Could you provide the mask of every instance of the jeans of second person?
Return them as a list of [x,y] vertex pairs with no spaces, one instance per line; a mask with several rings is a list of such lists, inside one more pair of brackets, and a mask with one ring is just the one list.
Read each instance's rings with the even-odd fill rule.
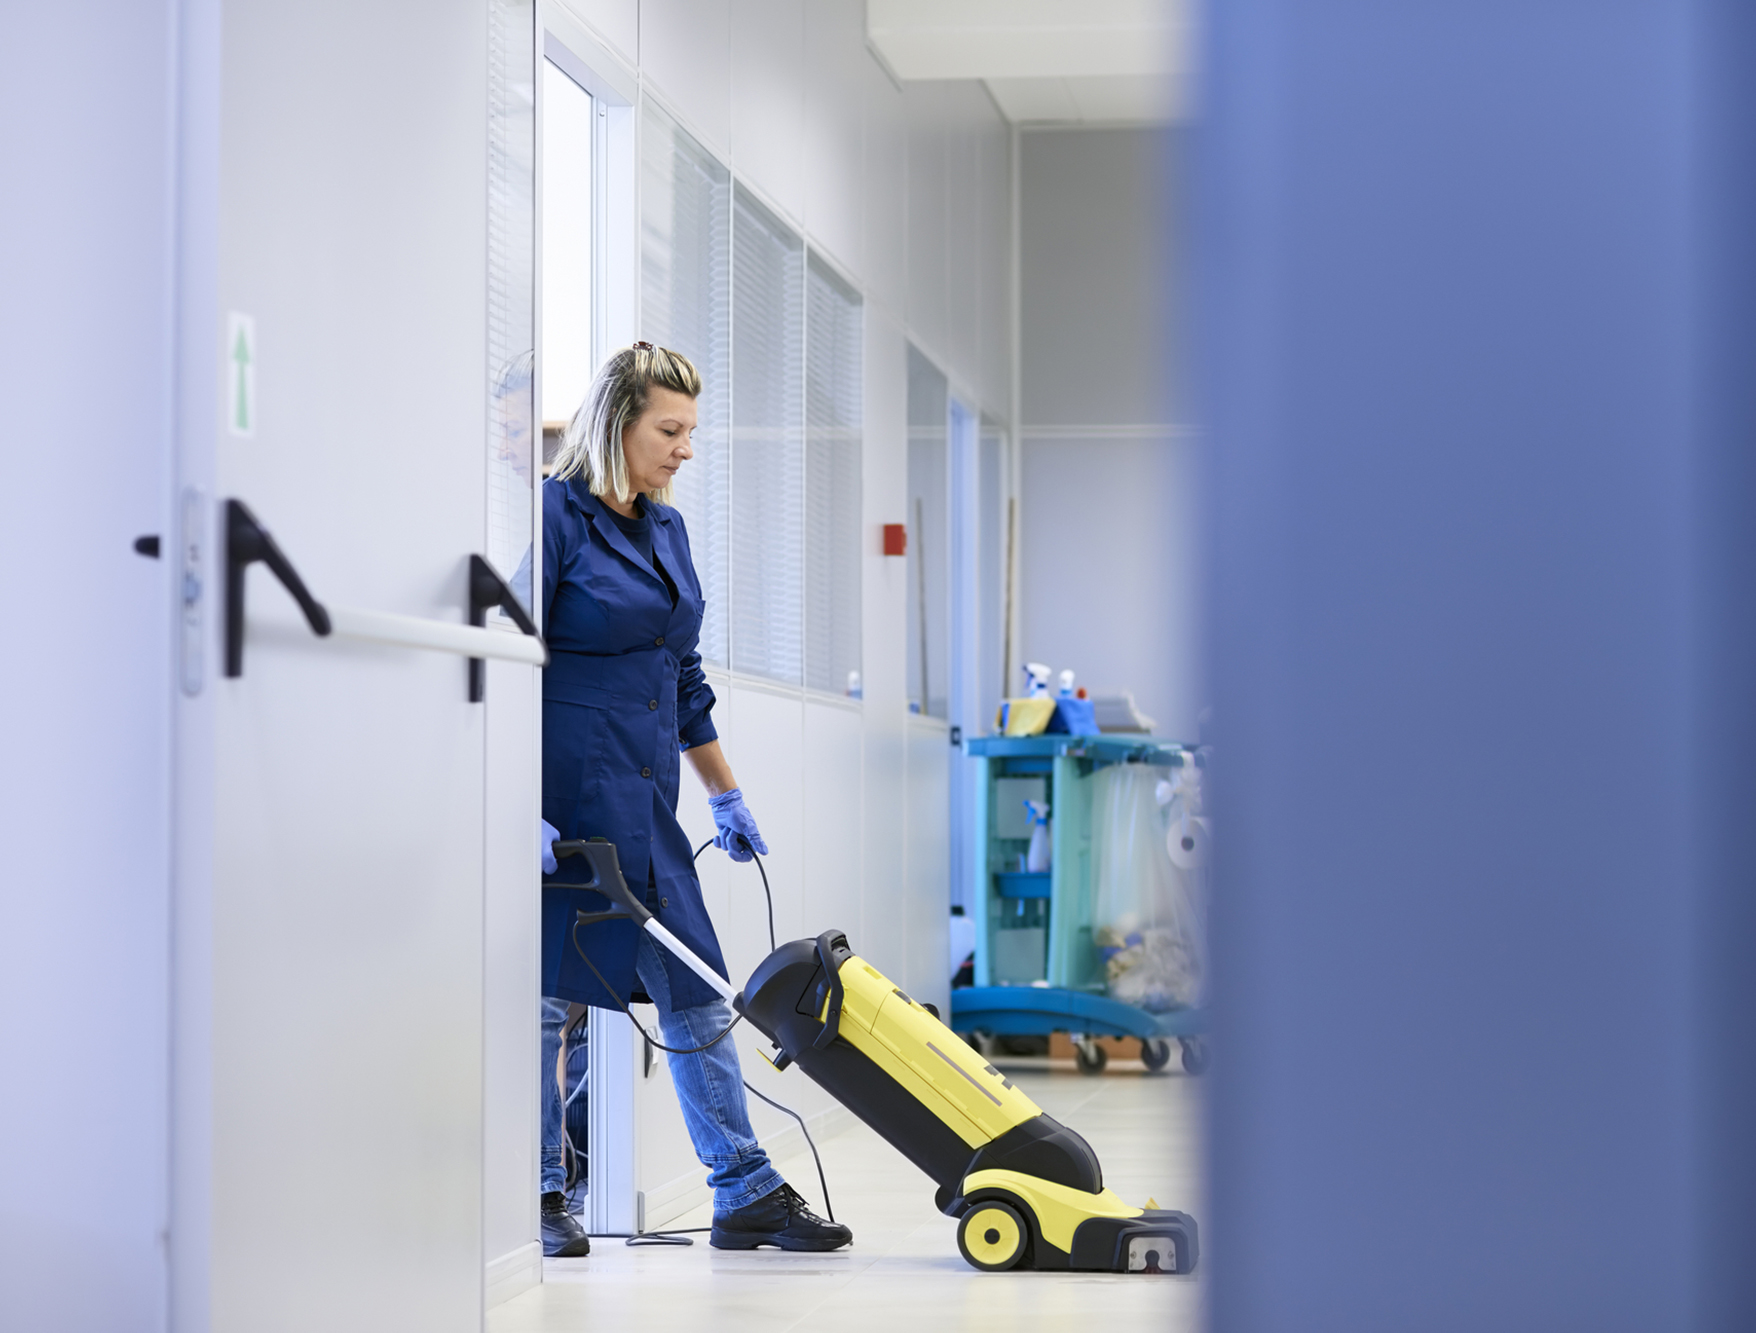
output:
[[[700,1053],[667,1056],[670,1073],[697,1156],[709,1170],[708,1183],[715,1191],[715,1212],[733,1211],[761,1198],[784,1183],[756,1139],[750,1124],[744,1087],[734,1038],[728,1037]],[[672,1012],[669,981],[660,959],[659,946],[643,932],[637,944],[636,971],[643,990],[657,1004],[663,1043],[682,1050],[698,1047],[713,1039],[733,1021],[733,1014],[723,1000]]]
[[566,1185],[566,1164],[563,1137],[564,1109],[560,1087],[558,1068],[564,1030],[570,1007],[567,1001],[546,997],[541,1000],[541,1049],[540,1192],[545,1193],[565,1191]]

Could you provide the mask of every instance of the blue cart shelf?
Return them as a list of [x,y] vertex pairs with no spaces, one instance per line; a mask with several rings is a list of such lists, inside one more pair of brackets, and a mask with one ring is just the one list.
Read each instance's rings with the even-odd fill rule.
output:
[[[1037,737],[973,737],[965,746],[983,764],[973,813],[979,849],[977,880],[968,899],[976,919],[975,985],[951,992],[951,1025],[956,1031],[1008,1035],[1071,1034],[1082,1072],[1099,1073],[1106,1057],[1093,1038],[1103,1036],[1140,1038],[1145,1062],[1154,1070],[1168,1063],[1172,1039],[1181,1044],[1184,1069],[1197,1074],[1206,1066],[1205,1011],[1194,1008],[1155,1014],[1106,996],[1103,958],[1093,940],[1091,858],[1091,773],[1108,764],[1134,762],[1173,767],[1200,760],[1194,748],[1148,737],[1110,734],[1090,738],[1048,733]],[[1051,871],[1032,874],[1019,868],[1029,840],[1021,820],[1023,793],[1036,793],[1051,804]]]

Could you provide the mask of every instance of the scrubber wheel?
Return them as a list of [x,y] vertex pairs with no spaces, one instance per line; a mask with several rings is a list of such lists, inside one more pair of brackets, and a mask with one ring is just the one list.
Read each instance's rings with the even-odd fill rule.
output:
[[996,1198],[972,1205],[960,1220],[957,1233],[959,1249],[966,1261],[979,1270],[998,1272],[1017,1266],[1029,1249],[1030,1229],[1017,1210]]

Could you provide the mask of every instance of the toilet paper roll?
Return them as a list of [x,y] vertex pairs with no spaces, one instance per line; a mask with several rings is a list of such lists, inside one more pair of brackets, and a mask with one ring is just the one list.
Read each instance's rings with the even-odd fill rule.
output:
[[1166,837],[1167,850],[1173,864],[1182,869],[1195,869],[1205,865],[1209,856],[1211,835],[1208,820],[1202,816],[1172,818]]

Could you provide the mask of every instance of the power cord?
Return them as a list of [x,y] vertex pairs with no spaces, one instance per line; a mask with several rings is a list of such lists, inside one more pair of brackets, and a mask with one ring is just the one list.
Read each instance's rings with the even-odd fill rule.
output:
[[571,933],[574,948],[600,983],[616,1002],[645,1040],[656,1048],[670,1054],[687,1055],[704,1052],[725,1038],[744,1019],[742,1014],[736,1015],[731,1022],[706,1044],[692,1048],[671,1048],[653,1039],[592,962],[579,943],[577,936],[579,926],[576,922]]
[[766,1096],[745,1081],[744,1086],[746,1090],[767,1104],[793,1118],[798,1124],[811,1150],[819,1177],[829,1221],[835,1221],[823,1166],[814,1143],[804,1120],[800,1114]]
[[[653,1039],[585,952],[578,939],[578,922],[570,933],[573,947],[598,981],[646,1041],[669,1054],[686,1055],[704,1052],[725,1038],[744,1018],[740,1013],[718,1034],[702,1046],[684,1049],[668,1047]],[[690,1234],[711,1231],[710,1227],[631,1233],[593,1233],[595,1239],[622,1238],[627,1245],[693,1245]],[[829,1221],[835,1222],[832,1204],[820,1155],[804,1119],[800,1114],[765,1095],[743,1080],[745,1091],[797,1121],[812,1154],[822,1190]],[[771,953],[777,946],[772,892],[760,854],[744,838],[744,843],[756,865],[764,888]],[[695,850],[692,861],[696,861],[715,841],[710,838]]]
[[[767,906],[767,921],[770,938],[771,952],[778,947],[775,928],[772,894],[761,857],[750,844],[747,838],[740,834],[758,869],[763,884]],[[709,839],[694,851],[692,861],[697,861],[708,847],[715,845],[715,839]]]

